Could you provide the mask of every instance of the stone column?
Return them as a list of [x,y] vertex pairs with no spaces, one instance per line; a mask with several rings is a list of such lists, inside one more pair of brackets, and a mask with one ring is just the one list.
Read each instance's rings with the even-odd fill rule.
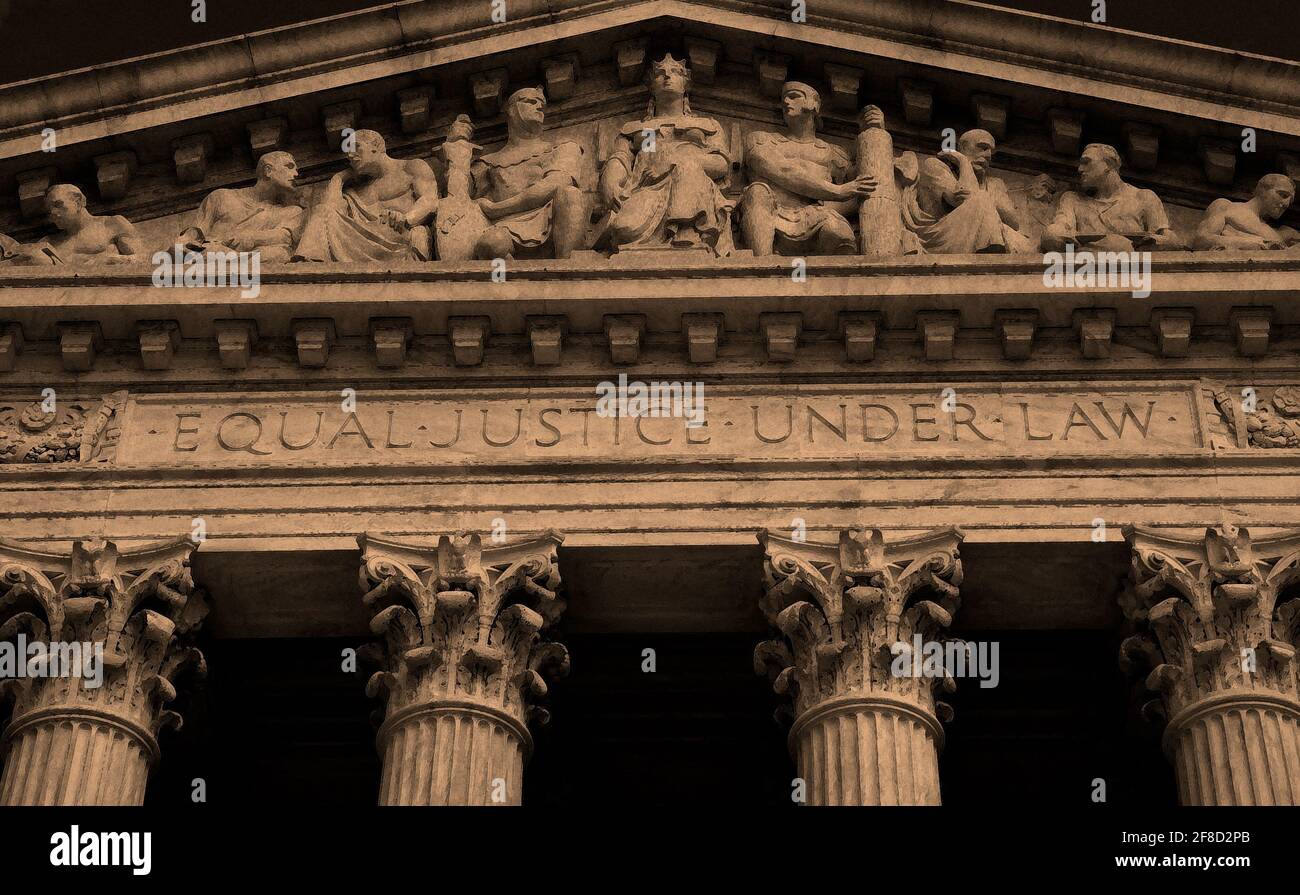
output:
[[1184,539],[1134,527],[1124,528],[1132,551],[1132,583],[1121,598],[1122,609],[1139,631],[1121,645],[1121,663],[1126,669],[1149,668],[1145,686],[1158,697],[1144,706],[1144,716],[1166,720],[1163,747],[1175,766],[1181,803],[1188,805],[1300,805],[1300,701],[1297,690],[1296,652],[1300,637],[1300,531],[1252,542],[1247,529],[1226,524],[1207,530],[1202,538]]
[[916,674],[924,667],[913,663],[914,638],[934,645],[958,609],[962,567],[957,550],[963,535],[951,528],[885,544],[881,531],[853,528],[842,532],[838,544],[807,543],[764,532],[759,537],[766,553],[763,613],[782,634],[755,649],[755,671],[769,675],[777,692],[790,698],[792,706],[778,711],[778,720],[793,720],[788,740],[809,805],[939,805],[940,795],[937,758],[944,737],[940,721],[951,718],[951,707],[934,699],[935,686],[954,689],[953,679],[941,667],[933,677]]
[[180,727],[180,716],[164,707],[176,696],[176,682],[184,671],[205,672],[203,655],[188,643],[208,610],[190,575],[189,558],[195,545],[189,539],[122,552],[110,541],[75,542],[70,554],[46,552],[0,541],[0,646],[16,664],[0,682],[0,705],[13,702],[13,711],[2,735],[6,758],[0,780],[0,805],[140,805],[151,765],[159,759],[158,733],[164,726]]
[[387,698],[376,742],[384,760],[379,799],[381,805],[520,805],[523,766],[533,746],[527,721],[545,722],[549,714],[533,704],[547,693],[546,676],[567,673],[569,657],[563,645],[541,641],[541,632],[559,618],[565,606],[555,593],[560,583],[555,551],[564,538],[554,531],[515,545],[483,548],[478,534],[441,535],[435,549],[368,534],[359,538],[362,549],[361,583],[366,607],[372,613],[371,630],[381,640],[366,651],[381,668],[367,683],[367,695]]

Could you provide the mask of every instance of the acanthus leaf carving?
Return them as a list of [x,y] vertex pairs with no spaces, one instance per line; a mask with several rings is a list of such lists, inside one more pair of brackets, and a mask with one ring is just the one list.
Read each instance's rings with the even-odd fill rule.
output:
[[479,535],[461,531],[442,535],[431,548],[368,534],[359,539],[363,552],[360,578],[365,606],[372,612],[371,630],[380,640],[367,654],[380,668],[368,681],[367,695],[385,698],[388,719],[410,706],[468,702],[512,718],[519,726],[538,714],[534,703],[547,695],[547,679],[568,672],[568,651],[560,644],[541,641],[542,634],[564,611],[555,552],[563,537],[553,532],[508,546],[484,548]]
[[795,716],[836,697],[885,693],[905,699],[931,712],[946,713],[934,700],[934,689],[951,689],[954,681],[945,673],[932,679],[894,674],[892,668],[900,652],[911,651],[914,636],[929,644],[942,638],[960,604],[959,591],[963,575],[958,549],[962,536],[957,529],[945,529],[886,544],[881,531],[857,527],[842,531],[837,545],[796,541],[767,530],[759,535],[766,554],[763,612],[782,636],[759,645],[754,654],[755,671],[769,676],[777,692],[791,697]]

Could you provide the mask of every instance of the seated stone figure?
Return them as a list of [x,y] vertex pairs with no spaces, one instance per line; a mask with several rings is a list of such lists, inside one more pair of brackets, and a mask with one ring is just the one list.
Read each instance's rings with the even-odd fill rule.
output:
[[513,93],[507,100],[505,112],[509,138],[503,148],[480,157],[471,169],[479,208],[491,226],[478,239],[474,254],[479,259],[511,257],[517,254],[553,254],[554,258],[565,259],[582,246],[590,214],[587,199],[579,184],[583,155],[582,147],[571,139],[552,142],[542,137],[546,100],[540,88],[524,88]]
[[66,264],[116,264],[148,261],[142,243],[132,223],[120,215],[93,216],[86,208],[86,198],[78,187],[68,184],[54,184],[45,193],[45,204],[50,221],[60,230],[59,234],[37,243],[15,247],[7,263],[18,265],[48,266]]
[[293,260],[385,263],[431,260],[432,235],[429,223],[439,201],[437,181],[429,164],[420,159],[400,160],[389,157],[382,135],[370,130],[359,130],[354,133],[355,146],[348,156],[350,168],[334,176],[309,214]]
[[1290,207],[1295,197],[1295,184],[1287,175],[1269,174],[1260,178],[1251,199],[1242,203],[1223,198],[1215,200],[1207,209],[1193,240],[1193,248],[1199,250],[1220,250],[1279,249],[1300,245],[1300,234],[1293,228],[1272,226]]
[[853,229],[846,215],[855,212],[862,198],[872,193],[876,186],[875,178],[855,175],[847,152],[816,137],[821,107],[820,94],[809,85],[794,81],[784,84],[781,100],[787,133],[760,131],[749,134],[745,142],[745,162],[751,182],[745,191],[738,210],[742,232],[755,255],[853,254],[857,247]]
[[914,181],[902,192],[901,209],[905,228],[912,236],[904,240],[907,251],[928,254],[1024,253],[1034,250],[1031,241],[1018,231],[1018,216],[1003,180],[987,175],[996,147],[995,140],[988,131],[976,129],[960,135],[956,150],[945,150],[919,164]]
[[609,210],[597,238],[597,245],[608,245],[616,251],[655,248],[706,248],[718,255],[729,255],[733,247],[730,218],[733,205],[718,187],[729,175],[730,161],[726,136],[720,123],[711,118],[693,115],[688,100],[690,74],[685,64],[668,55],[650,66],[651,101],[645,119],[628,123],[620,129],[614,151],[604,165],[600,180],[600,193]]
[[1171,227],[1163,204],[1154,192],[1127,184],[1120,177],[1121,158],[1117,150],[1106,144],[1089,144],[1083,151],[1078,167],[1082,192],[1067,192],[1061,197],[1054,220],[1044,229],[1041,241],[1042,251],[1063,251],[1068,242],[1087,249],[1116,252],[1183,249],[1186,245]]
[[287,262],[301,231],[304,214],[294,187],[298,171],[295,159],[288,152],[276,151],[262,155],[257,164],[257,181],[254,186],[242,189],[217,189],[206,197],[198,208],[195,223],[181,234],[180,241],[189,250],[199,252],[260,252],[262,262]]

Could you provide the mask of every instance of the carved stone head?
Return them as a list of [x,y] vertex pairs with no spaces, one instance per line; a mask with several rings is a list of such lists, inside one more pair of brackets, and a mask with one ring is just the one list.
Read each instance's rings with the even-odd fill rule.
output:
[[789,81],[784,84],[782,90],[782,110],[784,119],[787,123],[810,116],[814,117],[817,127],[821,126],[820,110],[822,106],[820,94],[816,89],[806,83],[795,81]]
[[1260,207],[1261,213],[1267,220],[1275,220],[1281,217],[1290,207],[1295,197],[1295,184],[1288,176],[1281,174],[1267,174],[1260,178],[1256,186],[1254,193]]
[[354,138],[355,144],[353,150],[347,154],[347,158],[352,168],[356,173],[374,175],[382,172],[382,166],[383,160],[386,156],[386,145],[382,136],[374,130],[362,130],[355,131]]
[[685,98],[689,93],[691,82],[691,74],[684,61],[675,59],[671,54],[666,54],[662,59],[652,63],[648,71],[648,78],[651,95],[650,114],[656,114],[662,100],[674,98]]
[[45,203],[51,222],[61,229],[65,229],[79,218],[87,204],[85,196],[79,188],[70,184],[55,184],[48,188],[45,195]]
[[505,115],[509,129],[515,131],[521,129],[540,132],[544,123],[547,101],[541,88],[531,87],[518,90],[511,94],[505,103]]
[[293,190],[298,171],[296,160],[290,153],[283,151],[274,151],[265,154],[259,158],[257,165],[258,178],[269,182],[283,190]]
[[969,159],[976,173],[982,175],[989,169],[996,149],[996,140],[989,131],[982,129],[973,129],[964,133],[959,137],[957,145],[958,150]]
[[1120,154],[1114,147],[1106,144],[1094,143],[1084,147],[1078,166],[1081,185],[1085,191],[1092,191],[1103,185],[1112,177],[1117,177],[1122,163]]

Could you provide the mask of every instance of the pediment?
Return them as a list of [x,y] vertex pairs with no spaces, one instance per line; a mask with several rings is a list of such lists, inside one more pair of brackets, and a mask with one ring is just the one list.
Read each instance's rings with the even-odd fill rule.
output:
[[[33,191],[44,182],[81,184],[96,212],[124,214],[151,235],[164,235],[212,189],[249,184],[255,155],[274,142],[296,154],[306,184],[322,182],[343,165],[326,132],[342,123],[379,129],[396,157],[433,159],[455,115],[469,113],[478,125],[477,140],[490,151],[505,139],[498,100],[519,86],[544,85],[549,90],[548,132],[579,140],[587,150],[589,190],[608,129],[639,118],[645,109],[644,60],[665,51],[689,58],[695,71],[693,107],[723,122],[731,138],[780,125],[775,90],[783,76],[808,81],[823,91],[825,138],[848,148],[857,133],[857,112],[866,103],[882,106],[899,151],[934,152],[942,129],[963,130],[990,118],[1004,128],[997,165],[1013,188],[1039,172],[1066,183],[1073,179],[1078,146],[1095,140],[1133,149],[1127,179],[1162,195],[1177,226],[1192,221],[1215,197],[1245,195],[1260,175],[1275,171],[1300,172],[1300,66],[1171,41],[1055,23],[1050,30],[1026,15],[960,3],[822,3],[805,24],[792,23],[783,3],[651,1],[629,3],[511,3],[519,18],[499,25],[476,20],[477,3],[410,3],[0,88],[0,231],[25,239],[45,229]],[[1243,127],[1255,128],[1255,152],[1238,152]],[[57,134],[57,152],[40,151],[45,127]],[[105,186],[105,157],[115,160],[113,182]]]

